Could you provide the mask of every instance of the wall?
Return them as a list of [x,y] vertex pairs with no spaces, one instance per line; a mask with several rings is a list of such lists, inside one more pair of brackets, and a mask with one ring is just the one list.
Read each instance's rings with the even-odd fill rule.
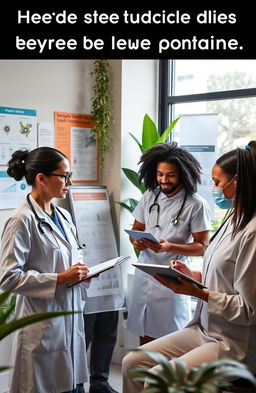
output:
[[[138,162],[141,154],[140,150],[135,142],[128,133],[132,132],[140,142],[141,140],[143,121],[144,116],[146,113],[157,123],[158,93],[158,61],[154,60],[122,60],[122,79],[121,102],[121,168],[129,168],[138,171]],[[125,228],[130,228],[134,220],[131,214],[126,209],[121,209],[120,218],[120,251],[121,255],[129,255],[132,257],[129,263],[123,268],[124,280],[123,279],[126,292],[127,304],[128,306],[133,283],[133,273],[134,269],[131,265],[132,262],[136,262],[136,257],[132,245],[128,240],[128,236],[124,231]],[[124,201],[128,198],[134,198],[138,200],[141,198],[141,194],[122,173],[121,175],[120,196],[120,200]],[[128,348],[134,348],[139,345],[138,336],[126,330],[126,320],[124,320],[123,339],[124,351]]]
[[[131,132],[141,141],[143,118],[146,113],[157,123],[157,117],[158,99],[157,95],[158,87],[158,62],[155,60],[122,60],[122,99],[121,112],[122,116],[121,121],[121,167],[128,168],[138,171],[139,166],[137,164],[140,158],[141,153],[139,148],[129,134]],[[128,240],[127,235],[124,231],[125,228],[130,228],[134,220],[131,214],[124,209],[121,209],[120,222],[121,254],[125,254],[132,255],[135,261],[135,255],[133,249]],[[122,173],[121,180],[120,196],[122,201],[130,197],[140,200],[141,194]],[[133,269],[128,269],[128,271],[133,271]]]

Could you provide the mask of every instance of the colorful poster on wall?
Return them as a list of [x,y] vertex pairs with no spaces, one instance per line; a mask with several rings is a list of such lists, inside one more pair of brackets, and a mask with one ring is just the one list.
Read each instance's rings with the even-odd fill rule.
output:
[[22,149],[32,150],[37,147],[37,125],[36,110],[28,109],[15,108],[5,107],[0,106],[0,165],[6,165],[11,157],[12,153],[17,150]]
[[11,209],[15,208],[25,199],[27,194],[31,191],[31,187],[26,184],[25,178],[20,181],[15,181],[13,178],[9,177],[6,171],[1,169],[0,172],[0,209]]
[[66,155],[69,159],[71,165],[71,169],[73,173],[72,181],[79,183],[97,182],[98,178],[97,142],[91,130],[94,126],[93,116],[91,115],[62,112],[55,112],[54,120],[55,130],[55,147]]

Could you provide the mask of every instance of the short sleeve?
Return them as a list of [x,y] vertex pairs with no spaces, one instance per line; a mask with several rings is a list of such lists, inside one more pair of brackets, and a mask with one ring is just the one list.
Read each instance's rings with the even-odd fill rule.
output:
[[145,211],[148,198],[149,194],[149,193],[147,190],[143,195],[139,202],[138,203],[132,214],[136,220],[143,224],[145,224]]
[[210,210],[208,204],[204,199],[200,197],[200,198],[197,197],[195,206],[193,209],[191,217],[190,225],[191,233],[194,233],[206,231],[211,229],[211,219]]

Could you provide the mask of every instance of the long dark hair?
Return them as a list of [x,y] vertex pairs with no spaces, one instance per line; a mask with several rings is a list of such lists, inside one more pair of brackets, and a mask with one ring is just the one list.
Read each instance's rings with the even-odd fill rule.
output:
[[236,176],[237,183],[234,201],[234,215],[233,220],[234,226],[233,233],[233,237],[248,224],[256,212],[256,141],[252,141],[244,148],[246,149],[238,148],[222,155],[215,163],[227,174],[230,175],[230,178]]
[[191,195],[197,191],[197,185],[201,183],[201,166],[194,156],[184,149],[177,147],[176,141],[171,143],[160,143],[147,150],[140,158],[139,164],[142,164],[139,170],[139,180],[144,182],[146,188],[150,190],[155,189],[158,185],[156,176],[156,172],[158,163],[163,162],[175,164],[179,172],[180,180],[187,193]]
[[25,176],[26,180],[29,185],[34,185],[36,175],[39,173],[43,173],[46,175],[48,175],[58,168],[58,165],[62,160],[67,158],[63,153],[53,148],[49,147],[39,147],[29,152],[28,150],[18,150],[13,153],[11,158],[8,163],[8,167],[7,171],[8,175],[12,177],[16,180],[21,180]]

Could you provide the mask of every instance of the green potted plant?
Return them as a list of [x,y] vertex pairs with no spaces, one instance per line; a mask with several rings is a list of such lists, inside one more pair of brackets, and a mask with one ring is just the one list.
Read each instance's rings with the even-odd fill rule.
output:
[[[30,324],[38,322],[47,319],[60,316],[67,315],[73,313],[72,311],[62,312],[51,312],[34,314],[24,318],[16,319],[9,321],[8,320],[14,310],[15,306],[15,295],[12,296],[10,301],[7,302],[11,294],[11,291],[8,291],[0,293],[0,341],[13,332],[17,330]],[[9,368],[8,366],[0,367],[0,372]]]
[[[135,135],[131,133],[129,133],[139,147],[142,154],[147,150],[153,146],[158,143],[164,143],[167,139],[175,126],[179,118],[177,118],[173,121],[170,124],[164,131],[161,135],[157,129],[156,125],[152,119],[146,113],[143,120],[143,126],[142,131],[141,142],[137,139]],[[122,168],[122,170],[125,175],[134,186],[139,189],[142,195],[146,191],[145,187],[143,183],[139,182],[139,177],[138,173],[131,169],[127,168]],[[126,202],[117,201],[118,204],[132,213],[138,203],[138,200],[131,198],[127,198]],[[138,250],[134,249],[136,256],[138,257],[140,252]]]
[[220,360],[207,363],[202,363],[199,367],[195,367],[188,371],[184,362],[177,358],[173,360],[174,365],[171,364],[165,356],[157,352],[145,350],[139,348],[134,351],[142,351],[162,367],[156,373],[149,370],[139,368],[130,370],[128,375],[146,384],[140,393],[218,393],[220,388],[225,388],[232,387],[232,379],[241,378],[250,382],[254,392],[256,388],[256,379],[253,374],[249,371],[245,365],[237,361],[227,360]]
[[[131,133],[129,133],[139,147],[142,154],[147,150],[153,146],[158,143],[164,143],[167,139],[175,126],[179,118],[177,118],[173,121],[171,123],[164,131],[161,136],[155,124],[151,118],[146,114],[143,120],[143,124],[141,142],[136,138],[136,136]],[[122,168],[122,170],[125,175],[134,186],[139,189],[142,194],[146,191],[145,186],[139,182],[139,177],[138,173],[131,169],[127,168]],[[128,198],[127,203],[123,202],[116,202],[119,204],[130,212],[133,212],[138,202],[138,201],[132,198]]]

